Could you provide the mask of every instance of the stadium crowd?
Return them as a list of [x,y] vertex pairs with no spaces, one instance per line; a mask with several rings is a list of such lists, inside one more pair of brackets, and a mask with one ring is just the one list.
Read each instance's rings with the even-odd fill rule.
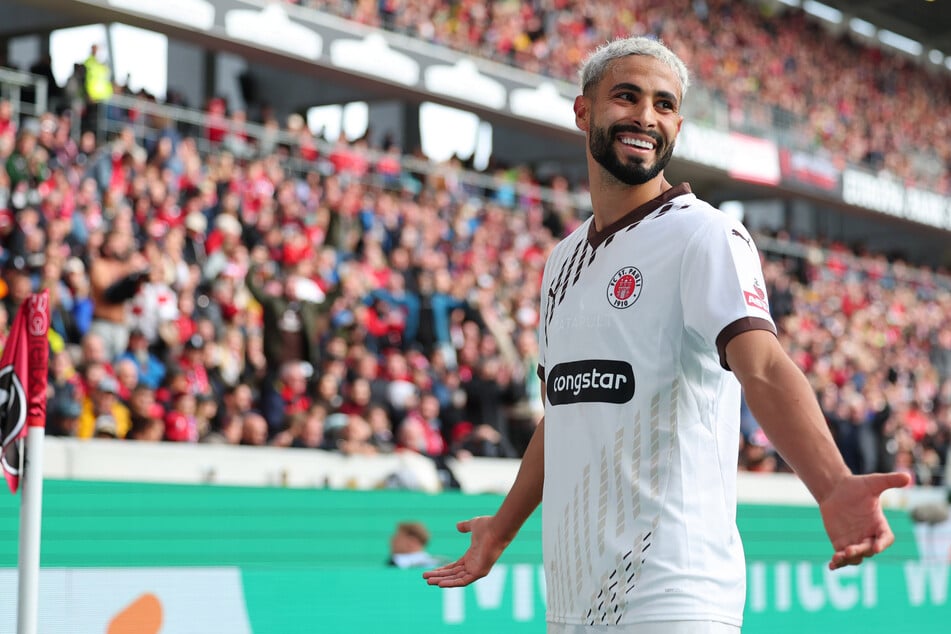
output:
[[[1,115],[8,104],[0,103],[0,223],[4,283],[0,327],[4,339],[15,309],[32,290],[50,289],[52,310],[49,433],[67,436],[307,447],[360,455],[411,450],[432,457],[519,456],[542,410],[535,367],[538,288],[545,257],[558,238],[580,221],[577,210],[513,189],[468,186],[455,162],[426,173],[411,173],[388,153],[363,154],[359,143],[340,143],[324,154],[305,144],[286,145],[238,161],[222,136],[216,152],[201,155],[194,139],[167,127],[142,140],[128,128],[100,145],[91,131],[72,141],[70,116],[48,113],[22,127]],[[764,263],[773,309],[785,345],[814,384],[843,453],[856,472],[907,468],[922,485],[942,483],[951,428],[951,289],[945,275],[873,255],[856,256],[845,249],[803,245],[807,257],[767,256]],[[747,414],[739,463],[744,470],[772,471],[786,468]],[[289,157],[310,160],[313,169],[297,174],[284,166]]]
[[951,76],[943,66],[927,67],[847,33],[836,37],[800,9],[782,7],[779,14],[753,3],[727,0],[614,0],[596,3],[567,0],[534,0],[530,2],[483,2],[476,0],[284,0],[291,3],[333,14],[541,74],[574,82],[579,63],[593,47],[615,37],[634,34],[658,36],[684,60],[698,85],[726,107],[726,122],[733,129],[759,135],[780,135],[783,143],[832,158],[842,168],[846,163],[865,166],[912,184],[951,194]]
[[[473,184],[458,159],[419,170],[393,147],[370,148],[367,139],[319,145],[298,114],[283,122],[267,117],[259,135],[250,134],[243,115],[214,99],[201,126],[187,125],[102,103],[94,104],[119,132],[99,142],[94,118],[73,116],[77,95],[66,95],[67,107],[20,121],[8,101],[0,101],[0,262],[0,348],[15,311],[31,291],[49,289],[52,309],[48,434],[91,438],[284,446],[364,455],[413,450],[442,464],[446,456],[518,457],[542,412],[537,365],[538,289],[546,256],[555,243],[583,219],[565,179],[555,177],[544,192],[527,166],[499,171],[493,185]],[[813,384],[844,456],[855,472],[907,469],[919,484],[943,484],[951,431],[951,282],[942,273],[873,255],[778,235],[802,253],[795,257],[764,252],[764,272],[782,341]],[[751,416],[744,412],[739,467],[753,472],[786,469]],[[706,2],[707,11],[724,11],[720,3]]]

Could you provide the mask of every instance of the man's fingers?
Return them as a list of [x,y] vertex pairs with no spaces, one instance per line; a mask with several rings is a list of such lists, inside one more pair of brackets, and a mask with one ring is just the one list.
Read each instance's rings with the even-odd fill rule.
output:
[[460,560],[436,569],[422,573],[425,580],[426,579],[428,584],[438,586],[443,588],[465,586],[475,581],[478,577],[467,570],[464,562]]
[[829,567],[832,570],[847,566],[860,564],[866,558],[868,558],[882,551],[887,545],[879,547],[879,543],[878,538],[869,538],[858,544],[850,545],[841,550],[837,551],[830,562]]
[[423,578],[428,580],[432,584],[444,579],[457,577],[465,570],[464,565],[460,560],[423,573]]
[[869,474],[865,476],[866,481],[877,494],[880,494],[886,490],[892,488],[902,488],[909,485],[911,481],[909,474],[903,473],[892,472],[890,473],[883,473]]
[[890,530],[886,530],[875,538],[874,543],[874,551],[876,554],[883,551],[893,544],[895,538],[893,532]]

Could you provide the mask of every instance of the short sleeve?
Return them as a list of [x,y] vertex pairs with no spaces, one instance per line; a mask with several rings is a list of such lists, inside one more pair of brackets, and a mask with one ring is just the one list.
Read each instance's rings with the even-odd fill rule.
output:
[[747,330],[759,329],[777,332],[770,313],[759,253],[750,235],[742,225],[723,213],[715,216],[691,236],[685,250],[681,273],[681,296],[685,327],[699,336],[702,341],[718,351],[721,365],[728,370],[724,355],[726,344],[735,336]]

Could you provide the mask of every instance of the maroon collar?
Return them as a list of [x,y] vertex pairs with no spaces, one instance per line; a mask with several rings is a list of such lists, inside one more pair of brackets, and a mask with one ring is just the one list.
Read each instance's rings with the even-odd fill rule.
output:
[[633,224],[638,223],[658,208],[676,197],[692,192],[689,183],[682,183],[667,190],[655,198],[648,201],[632,210],[616,221],[599,231],[592,220],[589,226],[587,239],[590,245],[596,248],[614,233]]

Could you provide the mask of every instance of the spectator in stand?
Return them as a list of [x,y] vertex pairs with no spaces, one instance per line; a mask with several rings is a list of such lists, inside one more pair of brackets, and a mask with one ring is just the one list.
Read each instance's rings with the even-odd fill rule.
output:
[[290,446],[297,448],[332,450],[335,446],[324,434],[327,412],[321,404],[314,404],[305,412],[300,412],[296,416],[299,420],[299,425],[290,425],[295,431]]
[[206,281],[211,280],[222,274],[228,275],[239,278],[246,274],[248,256],[246,247],[241,242],[243,228],[240,220],[230,213],[220,211],[215,220],[215,230],[207,237],[206,246],[209,250],[209,255],[202,270],[202,279]]
[[267,421],[260,413],[253,411],[247,411],[242,416],[240,445],[259,446],[264,446],[268,444],[269,431]]
[[186,232],[183,250],[184,261],[189,265],[195,265],[203,269],[207,261],[208,256],[205,245],[207,226],[208,222],[206,216],[201,212],[197,211],[193,211],[185,217],[184,225]]
[[78,343],[88,331],[92,322],[94,305],[90,296],[90,286],[85,265],[79,257],[72,256],[64,264],[64,295],[68,295],[69,321],[71,326],[68,330],[67,339],[69,343]]
[[149,267],[144,257],[136,251],[131,234],[119,231],[111,231],[107,235],[98,255],[93,259],[89,271],[94,317],[89,331],[99,334],[105,343],[109,360],[113,359],[127,349],[129,330],[127,319],[127,301],[134,297],[141,283],[147,279]]
[[278,432],[288,427],[289,417],[306,412],[311,406],[311,400],[308,394],[308,380],[312,374],[313,370],[309,363],[301,361],[286,361],[281,366],[278,372],[277,382],[266,382],[262,387],[260,398],[262,414],[268,423],[269,431],[269,436],[273,437]]
[[261,307],[265,351],[270,375],[275,381],[281,364],[288,361],[307,361],[313,368],[320,365],[320,341],[329,328],[327,311],[333,300],[319,295],[301,296],[302,280],[295,275],[288,275],[282,280],[275,276],[276,271],[271,270],[266,278],[262,275],[266,268],[260,257],[249,269],[245,282],[249,291]]
[[243,417],[238,414],[228,414],[219,418],[218,422],[212,426],[212,430],[205,436],[200,439],[200,442],[210,444],[240,445],[243,437]]
[[20,306],[29,296],[33,292],[34,284],[25,258],[21,255],[15,255],[6,262],[4,280],[6,287],[6,293],[3,297],[3,304],[8,316],[15,315]]
[[[130,321],[143,335],[149,347],[154,350],[163,351],[169,347],[173,347],[180,342],[180,335],[175,326],[180,317],[179,301],[177,289],[182,291],[186,290],[179,280],[166,258],[167,253],[156,243],[149,240],[144,251],[148,264],[148,272],[129,304]],[[169,249],[171,241],[167,240],[164,245]],[[190,294],[183,291],[183,295]]]
[[371,432],[370,442],[382,454],[392,453],[396,448],[396,440],[394,436],[392,423],[385,407],[377,404],[372,404],[369,408],[365,417],[370,426]]
[[371,291],[365,301],[368,305],[377,306],[375,312],[378,318],[387,323],[380,335],[381,339],[378,345],[383,348],[393,345],[405,350],[416,343],[419,327],[420,299],[417,293],[407,289],[406,273],[395,270],[387,276],[385,286]]
[[201,334],[196,333],[185,342],[181,355],[177,360],[177,366],[184,376],[184,387],[182,391],[194,395],[204,394],[208,395],[212,394],[212,388],[209,376],[209,371],[204,359],[204,352],[207,342]]
[[47,426],[47,434],[61,436],[75,436],[78,429],[78,419],[82,411],[83,389],[79,376],[72,361],[70,353],[66,350],[51,353],[49,367],[48,389],[50,393],[47,403],[47,409],[49,420]]
[[505,408],[514,405],[518,398],[518,388],[512,380],[512,372],[508,365],[496,357],[488,357],[480,360],[475,366],[475,371],[471,379],[461,384],[466,394],[466,402],[465,419],[477,426],[485,424],[497,431],[500,435],[499,441],[503,446],[501,450],[502,455],[515,457],[515,451],[509,444],[508,418]]
[[14,120],[13,105],[9,99],[0,99],[0,137],[16,134],[18,127],[17,122]]
[[127,350],[117,358],[117,363],[125,360],[131,361],[138,374],[138,382],[153,390],[161,384],[165,376],[166,368],[164,363],[150,351],[148,341],[145,334],[140,327],[134,327],[130,332]]
[[370,409],[373,405],[372,394],[372,389],[370,381],[363,377],[359,376],[344,384],[344,397],[343,401],[337,410],[346,414],[354,414],[367,417]]
[[102,372],[100,377],[91,390],[82,407],[82,411],[79,418],[76,436],[80,438],[91,438],[96,432],[96,427],[100,417],[107,416],[111,418],[115,427],[113,435],[119,438],[124,438],[130,426],[130,417],[128,409],[119,401],[119,385],[116,379]]
[[338,450],[346,455],[357,455],[370,456],[379,454],[381,450],[373,443],[373,433],[369,423],[364,418],[357,415],[340,415],[346,417],[343,426],[335,432],[336,444]]
[[466,301],[456,289],[461,287],[453,283],[451,272],[446,268],[440,268],[434,271],[423,271],[420,275],[420,328],[417,340],[428,354],[438,350],[448,364],[454,365],[456,361],[450,331],[451,315],[453,311],[466,307]]
[[127,440],[150,442],[159,442],[164,439],[165,427],[164,423],[160,417],[148,417],[143,419],[134,419],[130,429],[126,437]]
[[197,407],[197,399],[194,393],[187,391],[182,391],[174,394],[171,402],[171,406],[165,416],[165,423],[164,438],[169,441],[176,442],[187,442],[191,443],[198,442],[200,432],[196,415]]
[[130,359],[119,359],[114,363],[115,378],[119,386],[118,397],[126,404],[132,393],[138,384],[138,369],[135,363]]
[[241,416],[253,410],[254,404],[254,392],[249,384],[239,383],[226,389],[222,396],[221,406],[218,411],[217,415],[219,423],[225,418],[231,416]]
[[141,383],[132,390],[128,400],[128,406],[133,427],[137,421],[153,418],[163,420],[165,412],[163,407],[156,401],[155,390]]
[[414,451],[432,458],[443,456],[447,451],[449,430],[445,428],[439,417],[440,404],[438,400],[433,394],[427,393],[420,396],[417,407],[408,412],[398,427],[396,433],[400,447]]
[[220,97],[215,97],[208,101],[204,136],[206,140],[214,146],[221,144],[224,140],[228,132],[228,125],[226,113],[227,107],[225,100]]

